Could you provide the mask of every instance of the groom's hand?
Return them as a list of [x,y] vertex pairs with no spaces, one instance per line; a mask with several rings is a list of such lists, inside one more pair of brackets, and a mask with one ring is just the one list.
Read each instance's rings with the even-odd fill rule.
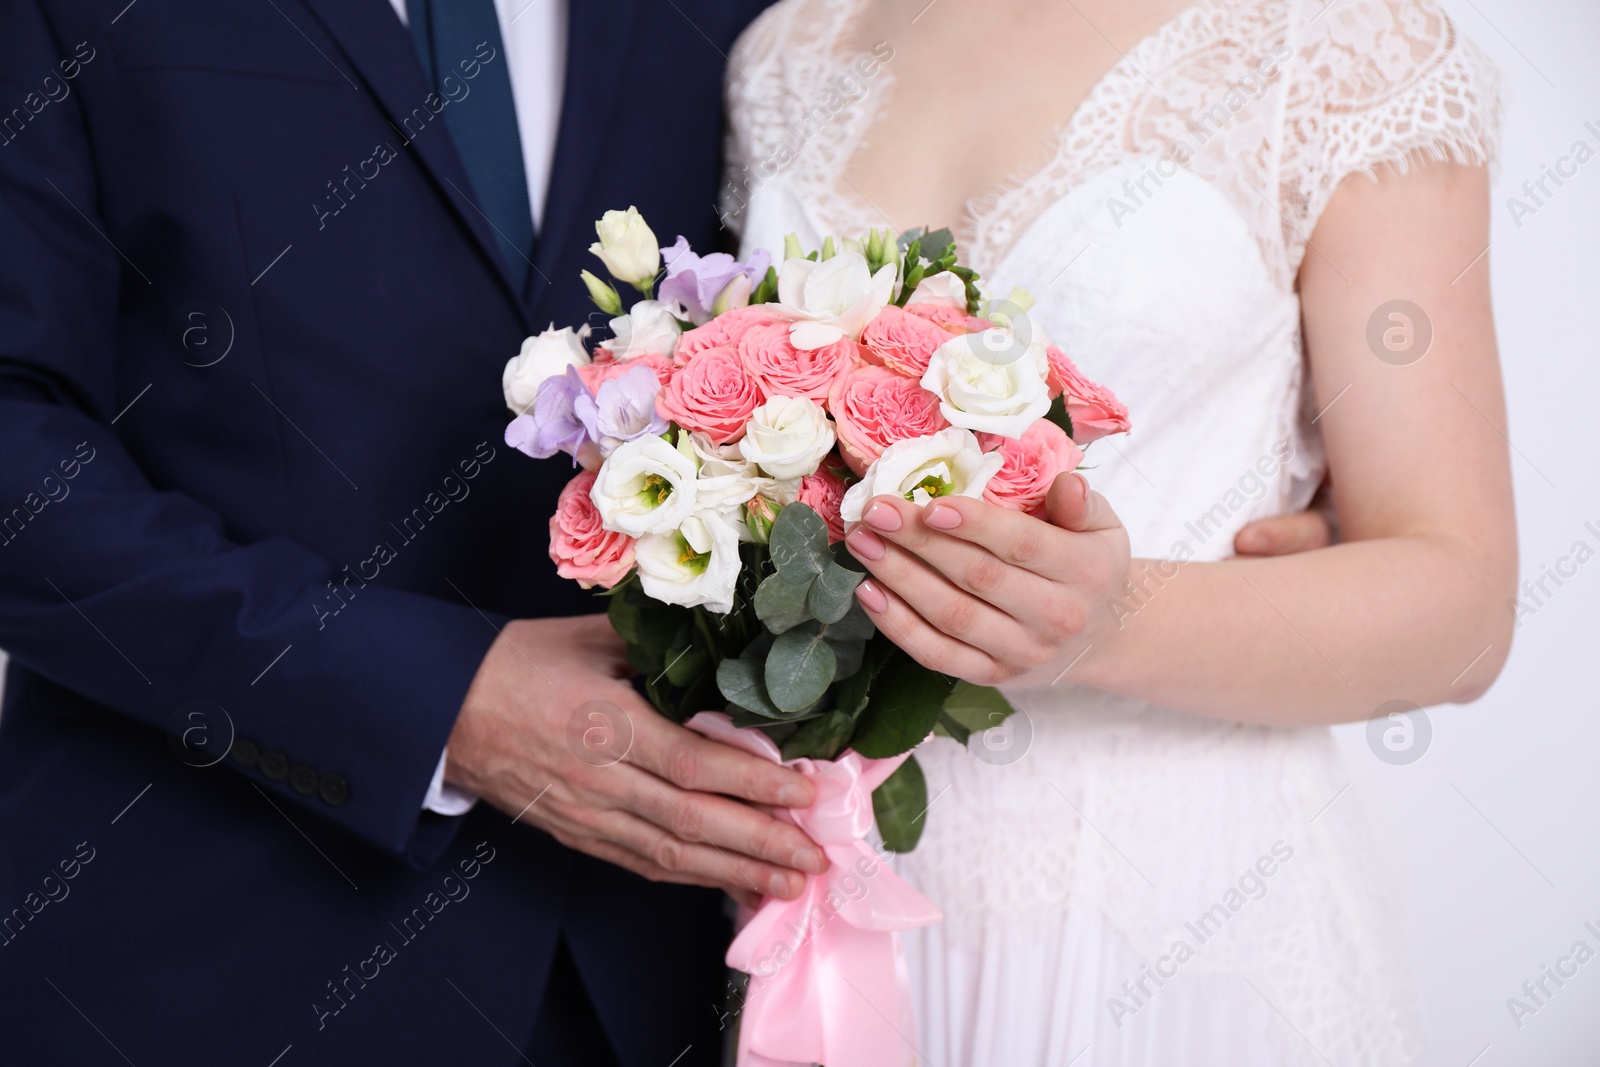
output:
[[[562,844],[653,879],[723,888],[746,900],[756,893],[792,898],[800,892],[803,872],[822,873],[829,864],[820,849],[799,829],[751,805],[798,807],[810,803],[814,789],[804,776],[753,755],[710,740],[667,720],[644,702],[630,686],[623,645],[604,616],[512,621],[490,648],[470,688],[448,743],[447,779],[515,817],[546,830]],[[585,704],[627,721],[610,723],[616,753],[597,755],[568,740],[585,729]]]

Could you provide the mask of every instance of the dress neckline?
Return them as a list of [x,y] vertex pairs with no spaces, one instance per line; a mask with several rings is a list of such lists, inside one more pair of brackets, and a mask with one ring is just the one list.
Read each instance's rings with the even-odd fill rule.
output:
[[[1156,51],[1169,37],[1224,0],[1191,0],[1125,50],[1116,49],[1119,57],[1102,72],[1062,121],[1048,128],[1042,139],[1050,149],[1037,165],[1023,166],[1006,178],[965,199],[959,217],[948,224],[966,258],[985,249],[985,262],[970,264],[986,275],[991,274],[1009,248],[1010,241],[999,242],[1006,247],[992,249],[986,234],[1003,200],[1028,190],[1050,174],[1062,156],[1073,133],[1087,114],[1112,92],[1113,84],[1139,79],[1157,90],[1152,74],[1134,60],[1142,54]],[[837,217],[859,223],[874,219],[893,229],[891,221],[857,189],[846,173],[873,129],[883,119],[887,101],[899,85],[892,69],[885,69],[881,101],[838,171],[838,182],[849,188],[842,191],[835,182],[830,194],[843,211]],[[839,43],[859,19],[865,0],[845,0],[848,7],[837,20],[832,47],[836,63],[848,59],[839,53]],[[858,227],[863,230],[877,223],[868,221]]]

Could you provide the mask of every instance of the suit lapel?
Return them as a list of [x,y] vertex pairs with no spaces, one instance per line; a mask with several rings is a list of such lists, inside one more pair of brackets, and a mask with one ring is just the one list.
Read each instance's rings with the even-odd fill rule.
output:
[[[440,194],[491,263],[505,293],[517,307],[527,327],[526,306],[511,283],[495,245],[491,226],[472,200],[471,184],[441,115],[425,106],[431,95],[408,32],[386,0],[301,0],[335,40],[353,65],[398,137],[416,156]],[[573,0],[573,9],[587,8],[593,0]],[[507,62],[503,53],[496,61]]]
[[[569,0],[567,56],[556,154],[537,243],[534,272],[530,284],[535,313],[552,283],[576,284],[576,279],[553,278],[568,242],[583,238],[577,227],[591,226],[594,219],[577,217],[583,212],[589,180],[611,129],[610,117],[615,109],[621,79],[603,69],[611,63],[625,63],[638,0]],[[609,58],[597,67],[596,50],[603,44]]]

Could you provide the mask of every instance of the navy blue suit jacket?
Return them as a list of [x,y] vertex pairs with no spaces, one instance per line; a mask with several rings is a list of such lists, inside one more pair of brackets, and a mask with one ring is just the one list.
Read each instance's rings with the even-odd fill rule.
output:
[[546,521],[570,468],[527,460],[504,447],[500,371],[528,332],[590,315],[577,277],[600,212],[636,203],[662,236],[715,246],[724,57],[761,0],[574,0],[558,151],[529,291],[514,293],[439,112],[473,102],[431,97],[407,34],[386,0],[7,0],[0,10],[0,645],[12,654],[0,727],[0,1060],[15,1064],[188,1063],[310,1063],[515,1063],[534,1022],[558,939],[564,939],[624,1063],[655,1067],[714,1053],[727,931],[714,893],[652,884],[569,851],[484,804],[463,820],[420,813],[420,804],[469,682],[503,618],[596,611],[596,601],[556,576],[545,555]]

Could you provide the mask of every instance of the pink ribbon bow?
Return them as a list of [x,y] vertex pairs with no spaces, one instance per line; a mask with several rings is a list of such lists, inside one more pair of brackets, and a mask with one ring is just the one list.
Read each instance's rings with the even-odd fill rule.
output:
[[[896,932],[941,922],[942,914],[928,899],[902,881],[865,840],[873,825],[872,793],[910,754],[875,761],[849,751],[835,761],[800,759],[785,764],[812,779],[816,790],[814,802],[804,809],[778,809],[777,817],[789,819],[822,847],[832,866],[824,875],[807,875],[801,896],[791,901],[768,896],[729,946],[726,964],[752,976],[741,1014],[738,1067],[787,1067],[820,1063],[826,1067],[891,1067],[916,1063],[908,971]],[[701,712],[686,724],[704,735],[777,762],[783,762],[779,748],[760,730],[735,728],[726,713]]]

